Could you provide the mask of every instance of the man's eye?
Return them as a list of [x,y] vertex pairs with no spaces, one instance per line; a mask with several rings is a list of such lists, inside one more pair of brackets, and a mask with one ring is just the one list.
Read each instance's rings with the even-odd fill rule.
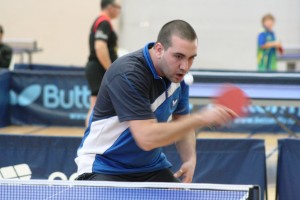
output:
[[190,60],[190,61],[194,61],[195,57],[191,57]]
[[176,58],[180,60],[181,59],[184,57],[181,55],[175,55]]

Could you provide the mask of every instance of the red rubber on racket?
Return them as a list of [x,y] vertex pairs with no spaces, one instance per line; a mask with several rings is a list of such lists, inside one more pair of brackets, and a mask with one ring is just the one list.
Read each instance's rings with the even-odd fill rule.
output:
[[224,106],[232,110],[236,115],[231,117],[235,118],[238,117],[242,117],[246,115],[247,113],[245,108],[249,105],[250,101],[248,97],[244,92],[243,90],[242,90],[238,87],[230,84],[226,84],[220,88],[220,90],[217,96],[214,100],[214,103],[217,104]]

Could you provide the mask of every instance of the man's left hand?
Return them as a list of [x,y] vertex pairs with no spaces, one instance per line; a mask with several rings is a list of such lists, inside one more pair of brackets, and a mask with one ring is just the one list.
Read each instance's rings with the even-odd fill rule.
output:
[[191,183],[193,178],[195,167],[195,163],[191,162],[186,162],[184,163],[183,163],[181,167],[174,175],[174,177],[179,178],[181,178],[183,183]]

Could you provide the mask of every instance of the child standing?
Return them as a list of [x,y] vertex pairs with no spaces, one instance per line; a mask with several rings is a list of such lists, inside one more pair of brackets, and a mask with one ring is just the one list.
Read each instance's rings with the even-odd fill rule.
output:
[[273,15],[269,14],[266,15],[262,17],[262,23],[264,30],[264,31],[259,34],[258,37],[258,70],[261,71],[273,71],[277,70],[277,61],[276,54],[277,50],[282,52],[282,46],[280,42],[276,40],[275,34],[273,30],[273,27],[275,23],[275,19]]

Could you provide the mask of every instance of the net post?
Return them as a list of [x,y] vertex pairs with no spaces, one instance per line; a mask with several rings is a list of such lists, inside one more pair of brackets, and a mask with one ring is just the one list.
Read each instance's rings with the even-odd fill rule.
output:
[[258,186],[254,186],[250,188],[249,189],[249,195],[248,200],[261,200],[260,191],[260,187]]

